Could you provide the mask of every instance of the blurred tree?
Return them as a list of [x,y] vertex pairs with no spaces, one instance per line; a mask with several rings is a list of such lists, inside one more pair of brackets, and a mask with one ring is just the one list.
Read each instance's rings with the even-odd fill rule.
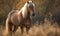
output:
[[16,9],[16,7],[17,3],[21,0],[0,0],[0,21],[2,21],[2,19],[5,20],[8,14],[11,10]]

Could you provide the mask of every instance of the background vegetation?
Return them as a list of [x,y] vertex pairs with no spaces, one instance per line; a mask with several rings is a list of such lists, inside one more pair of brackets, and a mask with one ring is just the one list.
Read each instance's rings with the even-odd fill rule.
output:
[[[40,12],[39,13],[39,15],[45,15],[43,16],[50,15],[54,15],[54,12],[57,11],[57,12],[60,11],[60,0],[33,0],[36,5],[36,13]],[[3,20],[5,23],[5,20],[9,12],[15,9],[19,9],[17,10],[21,9],[21,8],[24,4],[26,1],[29,1],[27,0],[0,0],[0,22],[1,24]]]
[[[35,17],[35,22],[36,20],[37,19],[40,23],[39,19],[42,19],[43,20],[41,17],[41,15],[45,17],[47,17],[55,15],[55,12],[57,12],[57,13],[60,12],[60,0],[33,0],[34,4],[35,2],[36,8],[36,15],[39,17]],[[5,35],[4,31],[5,33],[5,26],[1,26],[3,24],[4,25],[7,17],[8,13],[13,10],[20,10],[22,6],[23,6],[26,1],[29,1],[27,0],[0,0],[0,32],[0,36],[5,36],[4,33]],[[24,36],[60,36],[60,28],[55,24],[57,23],[52,23],[49,21],[45,19],[44,19],[44,23],[45,21],[44,25],[36,25],[31,28],[28,35],[27,33],[26,35],[26,33],[25,31]],[[19,32],[20,29],[18,29],[17,32],[19,34],[15,35],[17,36],[21,35]],[[37,24],[39,23],[34,23]],[[55,25],[50,25],[53,24]],[[41,22],[40,24],[42,24]],[[59,13],[59,14],[60,14],[60,13]]]

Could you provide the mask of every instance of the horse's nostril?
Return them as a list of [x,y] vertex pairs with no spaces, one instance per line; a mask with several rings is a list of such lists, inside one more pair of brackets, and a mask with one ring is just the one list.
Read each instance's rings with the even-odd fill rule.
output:
[[33,16],[35,16],[34,12],[32,15]]

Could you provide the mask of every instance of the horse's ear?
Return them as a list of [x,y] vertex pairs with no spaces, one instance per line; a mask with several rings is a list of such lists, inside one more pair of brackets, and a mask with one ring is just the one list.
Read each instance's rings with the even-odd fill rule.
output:
[[33,4],[33,1],[32,2]]
[[26,2],[29,4],[29,1]]

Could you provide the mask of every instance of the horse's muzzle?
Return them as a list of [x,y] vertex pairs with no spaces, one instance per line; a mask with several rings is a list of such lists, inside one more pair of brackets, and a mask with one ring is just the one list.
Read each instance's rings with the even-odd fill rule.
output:
[[33,13],[32,16],[35,16],[35,13]]

